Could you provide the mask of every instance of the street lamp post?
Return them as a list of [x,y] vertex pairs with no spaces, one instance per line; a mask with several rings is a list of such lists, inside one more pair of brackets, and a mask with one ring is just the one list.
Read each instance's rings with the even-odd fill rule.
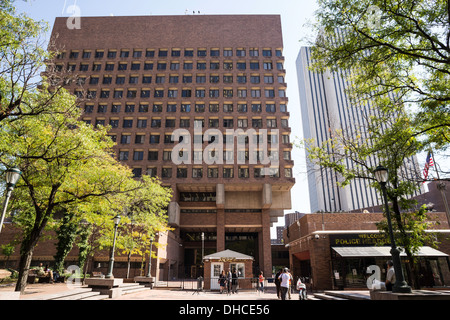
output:
[[[152,256],[152,248],[154,239],[153,236],[150,239],[150,244],[149,261],[148,272],[147,277],[151,278],[151,273],[152,259],[151,254]],[[156,233],[155,236],[158,236],[158,233]]]
[[120,215],[116,215],[118,216],[114,217],[114,226],[115,224],[114,231],[113,246],[111,252],[108,269],[108,272],[105,278],[114,278],[113,273],[114,255],[117,232],[117,229],[121,219]]
[[202,260],[203,276],[204,274],[204,262],[203,257],[204,259],[204,244],[205,236],[204,232],[201,233],[202,247]]
[[6,179],[7,187],[6,192],[7,190],[6,196],[3,207],[3,210],[0,223],[0,233],[2,228],[7,209],[8,203],[13,190],[22,173],[19,169],[14,167],[15,168],[11,168],[6,171]]
[[400,251],[396,246],[393,232],[391,219],[387,196],[386,185],[388,178],[388,169],[378,165],[374,172],[376,179],[380,185],[382,190],[385,207],[386,214],[388,225],[389,237],[390,235],[391,248],[390,252],[392,256],[394,267],[396,281],[393,287],[392,292],[397,293],[411,293],[411,287],[409,287],[405,280],[403,272],[401,265],[400,255]]

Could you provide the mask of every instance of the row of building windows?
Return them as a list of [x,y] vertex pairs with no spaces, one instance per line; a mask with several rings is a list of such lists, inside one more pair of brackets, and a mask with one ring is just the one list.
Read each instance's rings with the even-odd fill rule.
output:
[[[115,142],[120,142],[120,144],[131,144],[132,140],[132,135],[129,133],[123,133],[120,138],[120,141],[117,141],[117,135],[113,134],[110,134],[111,139]],[[202,143],[207,141],[211,143],[217,140],[216,136],[212,135],[206,139],[203,135],[194,135],[194,143]],[[279,139],[278,135],[268,132],[266,140],[267,144],[279,144]],[[134,144],[144,144],[146,141],[146,133],[137,133],[134,137]],[[148,142],[151,144],[159,144],[161,141],[161,135],[153,133],[148,137]],[[164,134],[164,143],[167,144],[174,143],[171,132]],[[264,143],[264,135],[255,134],[253,137],[253,143]],[[237,141],[240,145],[249,143],[249,139],[248,135],[242,135],[242,138],[238,136]],[[223,135],[223,144],[232,144],[233,142],[234,136]],[[284,144],[290,144],[290,136],[284,133],[281,137],[281,142]],[[181,135],[177,142],[182,142],[183,140]]]
[[[267,160],[276,161],[280,161],[280,152],[277,150],[268,150],[266,156],[264,151],[253,151],[252,157],[253,156],[252,160],[261,161]],[[207,157],[209,161],[213,162],[214,160],[218,161],[220,160],[229,162],[234,160],[233,150],[227,150],[223,151],[222,159],[219,159],[218,151],[212,150],[207,153]],[[241,162],[250,161],[250,155],[248,150],[238,150],[237,155],[237,161]],[[134,150],[132,160],[137,161],[143,161],[145,152],[142,150]],[[119,150],[119,160],[124,161],[130,160],[130,155],[128,150]],[[194,151],[190,160],[197,161],[203,161],[203,151]],[[148,161],[158,161],[158,151],[154,150],[152,151],[148,151],[147,158]],[[172,150],[163,150],[163,161],[172,161]],[[180,151],[177,160],[184,161],[189,161],[189,153]],[[291,150],[282,151],[283,160],[287,161],[291,161]]]
[[[88,59],[92,58],[101,59],[105,57],[109,59],[114,59],[118,57],[123,58],[142,58],[140,57],[152,58],[156,56],[161,58],[166,57],[182,57],[180,56],[189,57],[207,57],[209,52],[210,57],[221,57],[221,53],[223,57],[231,57],[234,55],[237,57],[246,57],[247,55],[251,57],[259,57],[260,55],[264,57],[272,57],[274,52],[276,57],[282,57],[282,49],[277,49],[273,50],[270,48],[265,48],[261,49],[257,48],[238,48],[234,50],[230,48],[226,48],[222,50],[217,48],[207,49],[203,48],[195,50],[193,49],[171,49],[169,53],[169,49],[162,48],[157,50],[153,49],[148,49],[144,50],[138,49],[131,50],[127,49],[115,50],[117,49],[111,49],[105,52],[105,50],[73,50],[68,53],[70,59],[78,59],[76,58]],[[63,51],[57,54],[57,59],[64,59],[67,53]]]
[[[220,98],[221,96],[224,98],[231,98],[235,97],[240,98],[248,98],[246,97],[258,98],[262,97],[262,90],[259,88],[249,90],[245,89],[237,89],[236,91],[232,89],[223,89],[221,94],[221,90],[215,88],[207,90],[202,88],[203,89],[182,89],[180,95],[178,89],[167,89],[167,98],[176,98],[180,97],[185,98],[189,98],[193,97],[198,98]],[[101,89],[98,98],[105,99],[112,97],[112,98],[119,99],[124,98],[124,89],[118,89],[110,90],[108,89]],[[150,98],[152,90],[148,89],[143,89],[139,91],[134,89],[128,89],[126,93],[125,97],[129,99],[138,98]],[[278,97],[282,98],[286,98],[286,89],[280,89],[276,90],[272,88],[268,88],[263,90],[264,98],[274,98]],[[75,89],[74,94],[80,99],[93,99],[97,98],[97,89],[90,89],[86,91]],[[165,98],[165,89],[153,89],[153,98]]]
[[[222,111],[227,113],[236,111],[240,113],[245,113],[250,110],[257,113],[264,111],[268,113],[273,113],[277,112],[277,107],[275,103],[266,103],[264,106],[260,103],[252,103],[250,109],[246,103],[238,103],[236,107],[233,103],[224,103],[222,106]],[[176,104],[167,104],[164,109],[166,113],[173,113],[179,111],[183,113],[187,113],[194,111],[197,113],[202,113],[206,111],[214,113],[220,112],[220,104],[208,104],[208,109],[204,103],[196,103],[193,108],[190,103],[183,103],[179,106]],[[132,103],[126,103],[124,110],[125,113],[134,113],[136,110],[136,105]],[[150,108],[149,104],[139,104],[137,109],[139,113],[148,113]],[[163,104],[154,104],[151,108],[152,113],[159,113],[163,112]],[[97,113],[108,113],[108,105],[104,104],[99,104],[97,107]],[[94,104],[86,104],[84,107],[84,114],[94,113]],[[111,107],[111,113],[120,113],[122,108],[120,104],[113,104]],[[279,104],[278,111],[283,113],[287,112],[286,104]]]
[[[264,75],[262,76],[258,74],[251,74],[249,77],[245,74],[237,75],[235,80],[233,74],[222,75],[222,83],[229,84],[236,82],[239,84],[246,84],[248,79],[251,84],[260,84],[262,80],[266,84],[271,84],[275,83],[274,75],[270,74]],[[169,84],[186,83],[193,83],[194,77],[192,74],[186,74],[181,76],[181,83],[179,75],[170,75],[167,77],[163,74],[154,76],[155,83],[160,84],[166,83],[166,77]],[[128,77],[128,84],[151,84],[153,80],[152,75],[143,75],[142,77],[138,75],[132,75]],[[117,85],[121,85],[126,84],[127,75],[116,75],[114,83]],[[195,83],[202,84],[207,82],[207,76],[204,74],[197,74],[195,77]],[[104,75],[101,82],[104,85],[112,84],[114,78],[110,75]],[[221,76],[217,75],[209,75],[209,83],[215,84],[220,83]],[[97,76],[90,76],[88,83],[90,85],[98,85],[101,79]],[[79,76],[76,81],[76,85],[85,85],[87,82],[87,77]],[[277,82],[280,84],[285,84],[285,80],[283,75],[277,75]]]
[[[235,125],[239,128],[245,128],[249,127],[249,120],[245,118],[240,119],[222,119],[222,126],[225,128],[233,128]],[[106,119],[96,119],[94,124],[91,119],[88,119],[84,118],[83,120],[86,124],[98,126],[104,126],[108,125],[114,128],[119,128],[120,123],[120,119],[110,119],[108,123]],[[263,119],[259,118],[251,118],[251,128],[263,128]],[[220,125],[220,120],[217,118],[208,118],[208,127],[213,128],[218,128]],[[266,128],[277,128],[278,126],[277,119],[265,119]],[[134,124],[134,119],[122,119],[122,128],[133,128]],[[165,128],[173,128],[177,127],[177,119],[165,119]],[[187,128],[191,127],[191,119],[179,119],[179,128]],[[152,118],[150,122],[150,127],[155,128],[161,128],[163,119],[156,119]],[[136,128],[147,128],[148,123],[147,119],[137,119],[136,124]],[[195,119],[194,122],[196,127],[205,127],[205,119]],[[288,119],[280,119],[281,128],[288,128],[289,126]]]
[[[249,167],[239,167],[236,174],[234,168],[225,167],[221,170],[216,167],[212,168],[208,167],[205,175],[202,168],[192,168],[191,178],[202,178],[205,176],[208,178],[219,178],[219,170],[222,171],[221,178],[235,178],[235,176],[239,178],[250,178],[250,173],[251,171]],[[174,177],[179,178],[188,178],[188,168],[182,168],[178,167],[175,169],[167,167],[161,168],[161,172],[158,176],[157,167],[149,167],[145,172],[143,168],[132,168],[135,177],[141,177],[144,173],[152,177],[158,177],[165,179]],[[260,178],[268,177],[273,178],[280,178],[280,172],[279,168],[268,168],[267,172],[264,168],[253,168],[253,178]],[[293,178],[292,168],[283,168],[283,176],[287,178]]]
[[[223,70],[232,70],[236,68],[236,70],[247,70],[247,66],[250,70],[274,70],[274,63],[271,61],[265,61],[261,63],[258,61],[251,61],[247,64],[247,62],[237,62],[235,67],[232,61],[221,62],[217,61],[209,62],[209,70],[220,70],[222,65]],[[171,70],[173,71],[180,70],[182,65],[182,70],[194,70],[194,62],[171,62],[161,61],[156,63],[156,70],[160,71]],[[123,71],[130,70],[135,71],[144,70],[154,70],[154,62],[147,61],[142,64],[139,62],[131,62],[128,70],[129,63],[125,62],[118,62],[117,65],[117,71]],[[102,70],[102,64],[94,62],[91,66],[89,63],[79,63],[78,71],[84,72],[91,71],[97,72]],[[106,62],[103,71],[115,71],[116,63],[112,62]],[[196,70],[207,70],[208,65],[207,62],[196,62]],[[77,65],[73,63],[67,63],[66,71],[73,72],[77,71]],[[55,66],[55,71],[60,72],[64,70],[64,65],[58,62]],[[276,69],[280,71],[284,71],[283,62],[276,62]]]

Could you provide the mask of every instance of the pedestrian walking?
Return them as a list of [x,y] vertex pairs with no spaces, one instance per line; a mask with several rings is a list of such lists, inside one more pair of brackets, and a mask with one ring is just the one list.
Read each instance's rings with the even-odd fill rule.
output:
[[291,294],[293,281],[293,277],[289,270],[290,269],[287,269],[287,273],[289,277],[289,285],[287,293],[288,291],[288,298],[291,299]]
[[393,286],[396,280],[395,277],[395,272],[392,259],[391,261],[390,259],[388,262],[387,260],[387,269],[385,285],[387,291],[392,291]]
[[289,276],[288,272],[288,268],[286,268],[282,271],[284,272],[279,276],[280,281],[281,297],[282,300],[286,300],[286,295],[288,291],[289,287],[290,276]]
[[280,280],[279,278],[282,273],[282,269],[279,269],[279,270],[275,276],[275,280],[274,281],[276,286],[277,296],[279,299],[281,295]]
[[299,276],[296,286],[296,288],[299,292],[299,300],[307,300],[307,298],[306,285],[302,282],[300,277]]
[[259,291],[263,292],[264,294],[264,281],[265,279],[263,275],[263,271],[260,271],[260,274],[258,278],[259,286]]
[[229,268],[226,275],[227,283],[227,294],[231,294],[232,278],[232,274]]
[[232,278],[232,293],[234,294],[236,293],[237,295],[238,279],[238,275],[236,269],[233,269]]
[[226,277],[225,270],[222,270],[221,274],[220,274],[218,282],[220,287],[220,291],[221,295],[225,290],[226,284],[227,280],[226,282]]

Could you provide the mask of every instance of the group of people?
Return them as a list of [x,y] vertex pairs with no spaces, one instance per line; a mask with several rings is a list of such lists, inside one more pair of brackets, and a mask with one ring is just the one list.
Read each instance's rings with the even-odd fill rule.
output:
[[40,263],[39,266],[36,271],[37,275],[41,277],[48,277],[50,283],[53,283],[57,281],[59,277],[59,275],[57,272],[53,272],[52,269],[50,269],[48,265],[43,266],[43,263]]
[[231,293],[235,294],[236,293],[237,295],[238,280],[238,276],[237,272],[234,268],[232,273],[229,268],[226,273],[223,269],[220,275],[218,281],[220,288],[220,292],[221,294],[225,292],[229,294]]
[[[291,287],[293,283],[293,277],[288,268],[284,268],[279,270],[275,277],[275,282],[277,290],[277,297],[282,300],[286,300],[286,295],[291,300]],[[296,284],[296,288],[299,292],[299,300],[306,300],[307,296],[306,290],[306,286],[301,280],[299,276]]]

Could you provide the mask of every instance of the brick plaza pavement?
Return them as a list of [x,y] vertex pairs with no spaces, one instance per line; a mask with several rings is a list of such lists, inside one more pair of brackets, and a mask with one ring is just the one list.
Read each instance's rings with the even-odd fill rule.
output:
[[[276,295],[276,292],[272,289],[268,289],[266,293],[261,293],[254,290],[242,290],[235,294],[220,294],[219,292],[213,291],[195,292],[191,290],[169,289],[150,289],[123,295],[114,299],[105,299],[108,300],[195,300],[199,301],[206,300],[222,300],[226,301],[253,300],[279,300]],[[24,294],[20,295],[20,300],[41,300],[43,297],[60,293],[63,294],[73,290],[63,283],[56,283],[54,284],[27,284]],[[14,286],[0,286],[0,295],[3,293],[14,292]],[[292,295],[292,300],[298,300],[298,295],[294,293]]]

